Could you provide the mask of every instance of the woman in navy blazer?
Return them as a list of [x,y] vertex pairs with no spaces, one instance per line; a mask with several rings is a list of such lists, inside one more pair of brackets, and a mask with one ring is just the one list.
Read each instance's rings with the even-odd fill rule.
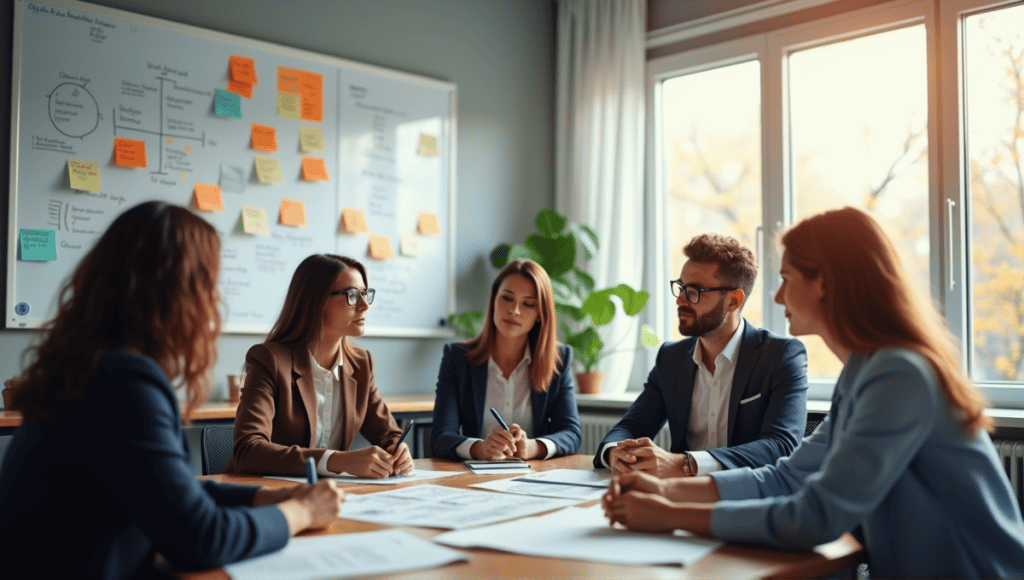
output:
[[118,217],[83,259],[60,294],[58,314],[44,329],[43,340],[29,351],[34,359],[15,386],[13,407],[23,415],[0,469],[0,560],[6,578],[130,578],[158,576],[154,553],[178,569],[215,567],[279,550],[291,535],[311,527],[323,527],[339,516],[343,494],[329,481],[274,490],[197,481],[189,463],[178,400],[170,381],[183,382],[187,396],[186,416],[200,404],[208,389],[208,372],[216,359],[215,343],[219,328],[217,279],[221,241],[212,226],[188,210],[156,201],[135,206]]
[[545,270],[535,262],[526,259],[513,261],[501,270],[492,285],[484,328],[479,335],[465,342],[446,344],[439,373],[433,414],[432,449],[434,456],[455,459],[493,459],[515,457],[526,459],[542,459],[575,453],[581,444],[581,432],[574,392],[571,348],[556,343],[556,322],[551,282]]
[[741,468],[717,472],[709,477],[657,480],[649,476],[629,474],[612,483],[604,505],[609,518],[634,530],[661,531],[679,528],[728,540],[807,548],[836,539],[845,532],[853,532],[865,546],[872,578],[1024,578],[1024,522],[1008,479],[986,431],[992,423],[984,414],[984,398],[959,367],[960,353],[939,312],[923,297],[918,297],[880,226],[868,214],[850,207],[806,218],[783,236],[782,281],[775,300],[784,306],[792,335],[818,334],[844,365],[836,385],[828,417],[787,457],[759,469]]

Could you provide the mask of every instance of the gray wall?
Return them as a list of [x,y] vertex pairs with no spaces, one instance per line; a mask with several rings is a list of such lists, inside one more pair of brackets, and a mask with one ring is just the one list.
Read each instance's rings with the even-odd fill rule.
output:
[[[484,309],[492,271],[486,260],[495,244],[522,239],[532,230],[533,215],[541,208],[554,206],[554,4],[548,0],[251,0],[200,1],[192,0],[92,0],[96,4],[451,81],[458,85],[457,216],[456,248],[457,270],[457,309]],[[433,393],[443,340],[427,339],[361,338],[356,342],[374,353],[378,386],[384,394]],[[9,184],[11,44],[13,0],[1,0],[0,19],[0,147],[0,184]],[[211,401],[226,398],[226,374],[238,372],[247,349],[263,337],[251,335],[225,335],[219,341],[220,360],[215,371]],[[0,378],[5,379],[20,371],[20,355],[37,334],[32,331],[0,330]],[[2,241],[6,245],[7,187],[3,187]]]

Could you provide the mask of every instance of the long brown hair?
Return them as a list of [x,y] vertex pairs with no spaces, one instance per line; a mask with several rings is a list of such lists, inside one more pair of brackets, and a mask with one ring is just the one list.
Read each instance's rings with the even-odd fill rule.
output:
[[[368,284],[367,274],[364,265],[351,258],[333,254],[314,254],[303,260],[296,269],[290,283],[284,304],[278,318],[265,341],[286,344],[311,344],[320,338],[324,311],[334,284],[341,273],[349,268],[356,268],[362,276],[364,284]],[[351,355],[351,347],[346,337],[342,341],[342,348]]]
[[[531,350],[532,359],[529,372],[531,388],[534,392],[545,392],[558,366],[562,361],[557,348],[557,321],[555,315],[553,292],[550,279],[545,270],[536,262],[526,259],[519,259],[508,264],[500,271],[492,284],[486,315],[484,328],[479,335],[463,343],[468,347],[467,358],[471,364],[480,365],[485,363],[493,352],[497,331],[494,321],[494,303],[501,284],[509,276],[518,274],[533,282],[537,290],[539,316],[537,321],[528,334],[528,343]],[[562,372],[570,372],[569,368]]]
[[22,357],[34,359],[21,376],[21,383],[14,393],[13,407],[21,412],[26,422],[52,421],[60,417],[63,410],[86,395],[93,374],[106,352],[120,348],[135,349],[156,361],[172,382],[180,377],[187,391],[186,421],[204,399],[210,386],[207,371],[216,361],[216,341],[220,328],[217,285],[221,241],[213,226],[187,209],[160,202],[146,202],[128,209],[116,219],[79,264],[59,294],[58,314],[43,327],[41,342],[25,351]]
[[788,262],[806,278],[822,276],[825,290],[821,307],[826,328],[841,346],[854,352],[871,352],[884,347],[901,347],[916,351],[931,363],[941,383],[950,409],[966,431],[973,433],[982,428],[991,429],[992,421],[982,413],[987,401],[963,372],[957,341],[934,305],[916,291],[905,273],[895,250],[877,222],[861,210],[847,207],[806,218],[783,235],[782,240]]

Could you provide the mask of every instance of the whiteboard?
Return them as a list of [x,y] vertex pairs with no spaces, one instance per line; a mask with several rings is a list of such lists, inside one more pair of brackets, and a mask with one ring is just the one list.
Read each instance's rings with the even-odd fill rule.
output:
[[[447,82],[69,0],[42,2],[15,0],[12,79],[12,116],[6,328],[37,328],[56,314],[56,294],[83,256],[118,214],[139,202],[157,199],[191,208],[215,227],[222,239],[220,286],[226,332],[265,333],[276,320],[295,266],[309,254],[331,252],[354,257],[367,266],[369,286],[378,290],[367,319],[367,335],[452,337],[444,322],[454,309],[456,86]],[[52,230],[57,260],[42,259],[22,243],[21,230]],[[98,163],[101,189],[73,189],[68,163]],[[144,142],[145,167],[127,166],[114,155],[117,138]],[[202,211],[194,194],[196,184],[219,186],[223,211]],[[230,63],[233,56],[253,60],[256,82],[240,89]],[[269,233],[253,233],[244,227],[243,206],[265,209]],[[256,157],[273,158],[280,167],[281,182],[264,183],[256,169]],[[276,151],[254,149],[253,124],[275,129]],[[286,225],[281,200],[302,202],[306,225]],[[303,170],[303,157],[322,158],[327,180],[309,180]],[[371,234],[385,237],[395,257],[379,260],[369,253]],[[344,210],[362,210],[368,231],[349,231],[341,217]],[[324,149],[303,152],[299,132],[319,128]],[[421,219],[436,218],[439,231],[421,230]],[[225,95],[238,101],[237,109],[217,109]]]

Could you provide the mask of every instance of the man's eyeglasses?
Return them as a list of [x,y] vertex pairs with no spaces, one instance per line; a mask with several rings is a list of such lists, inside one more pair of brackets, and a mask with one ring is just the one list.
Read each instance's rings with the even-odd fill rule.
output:
[[375,294],[375,289],[369,288],[361,291],[353,287],[333,291],[329,294],[332,296],[346,294],[348,304],[351,306],[356,306],[360,297],[369,305],[372,304]]
[[719,287],[703,288],[692,285],[683,285],[680,280],[672,280],[670,283],[672,294],[677,297],[681,294],[685,292],[686,299],[691,303],[696,304],[700,301],[701,294],[712,291],[729,291],[739,289],[735,287]]

